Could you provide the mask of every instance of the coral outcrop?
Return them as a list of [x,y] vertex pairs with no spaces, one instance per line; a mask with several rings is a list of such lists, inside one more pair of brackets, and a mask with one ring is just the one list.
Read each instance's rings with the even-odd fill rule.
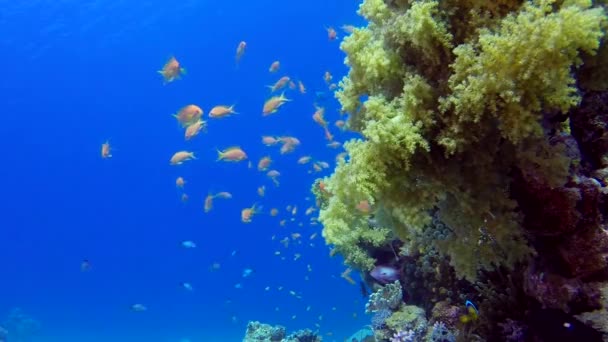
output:
[[[482,308],[510,301],[509,308],[481,318],[478,329],[467,328],[469,333],[490,334],[499,331],[515,335],[527,329],[525,313],[506,312],[527,305],[576,315],[602,308],[599,292],[608,281],[607,197],[608,193],[608,93],[600,76],[607,66],[604,40],[608,21],[604,1],[578,0],[446,0],[364,0],[358,11],[368,22],[367,27],[358,28],[341,43],[349,70],[335,95],[349,116],[348,127],[363,136],[344,144],[349,156],[339,162],[333,174],[315,183],[314,190],[321,204],[319,219],[324,224],[323,237],[352,266],[366,272],[385,261],[380,258],[387,249],[399,255],[396,262],[408,278],[403,288],[417,305],[428,310],[439,302],[453,303],[476,297]],[[371,212],[359,210],[362,202],[370,205]],[[506,289],[512,296],[501,296]]]

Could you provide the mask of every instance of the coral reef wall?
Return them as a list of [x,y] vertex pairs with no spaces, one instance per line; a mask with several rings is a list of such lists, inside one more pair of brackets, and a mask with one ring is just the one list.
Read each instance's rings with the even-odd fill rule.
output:
[[[368,21],[368,26],[357,29],[341,43],[350,72],[340,83],[336,96],[349,117],[348,127],[364,136],[346,143],[348,158],[340,162],[331,176],[323,180],[324,192],[316,190],[322,206],[320,216],[326,241],[345,257],[347,263],[362,270],[370,270],[377,262],[370,251],[396,239],[402,240],[404,251],[423,251],[432,247],[447,257],[459,278],[475,282],[481,269],[490,271],[501,265],[508,268],[535,255],[536,249],[527,237],[525,201],[513,194],[515,181],[527,190],[534,186],[549,190],[562,188],[581,167],[580,154],[570,132],[582,95],[577,86],[577,73],[584,61],[597,55],[608,19],[602,5],[589,0],[484,1],[480,0],[364,0],[358,12]],[[358,209],[364,201],[372,207],[372,214]]]

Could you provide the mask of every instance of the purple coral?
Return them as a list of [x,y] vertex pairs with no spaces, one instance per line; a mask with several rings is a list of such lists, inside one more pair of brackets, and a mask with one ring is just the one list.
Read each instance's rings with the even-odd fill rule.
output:
[[394,336],[389,340],[392,342],[413,342],[415,337],[415,334],[413,330],[403,330],[394,334]]

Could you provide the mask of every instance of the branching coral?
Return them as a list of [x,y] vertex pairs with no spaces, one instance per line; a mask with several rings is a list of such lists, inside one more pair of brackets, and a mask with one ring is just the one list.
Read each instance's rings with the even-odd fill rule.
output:
[[[422,249],[429,243],[448,256],[459,277],[475,280],[479,269],[491,270],[497,265],[511,266],[533,253],[523,237],[517,204],[510,196],[511,172],[516,169],[553,187],[564,183],[570,166],[563,143],[554,137],[568,133],[563,121],[569,109],[579,102],[573,71],[581,64],[581,52],[592,56],[598,48],[607,22],[604,9],[587,0],[540,0],[499,2],[454,0],[442,2],[427,0],[398,1],[364,0],[359,12],[371,22],[367,28],[358,29],[342,43],[350,70],[336,95],[344,111],[351,113],[349,127],[363,134],[364,138],[344,144],[351,158],[340,163],[325,183],[331,195],[320,215],[326,241],[344,255],[347,263],[363,269],[370,269],[375,261],[367,252],[369,246],[381,244],[396,236],[411,247]],[[450,229],[449,237],[438,241],[424,241],[422,230],[434,229],[431,212]],[[382,214],[382,229],[368,225],[368,216],[357,211],[356,205],[367,200],[375,212]],[[464,12],[477,19],[469,24],[456,18]]]

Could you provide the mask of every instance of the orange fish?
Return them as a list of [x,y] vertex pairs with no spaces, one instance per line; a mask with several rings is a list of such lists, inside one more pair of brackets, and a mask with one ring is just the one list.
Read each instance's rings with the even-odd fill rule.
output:
[[281,147],[280,152],[281,154],[285,154],[293,152],[295,149],[296,145],[288,144],[286,143]]
[[369,214],[371,211],[371,206],[367,200],[362,200],[355,206],[357,210],[364,214]]
[[263,115],[266,116],[277,112],[280,107],[285,103],[291,101],[291,100],[286,98],[283,93],[279,96],[274,96],[269,99],[264,103],[263,110]]
[[165,64],[162,69],[157,72],[163,76],[164,84],[172,82],[180,78],[182,74],[186,74],[186,70],[180,66],[180,64],[175,57],[171,57]]
[[271,136],[262,136],[262,143],[267,146],[271,146],[277,144],[279,141],[280,140],[276,138]]
[[240,147],[236,146],[234,147],[230,147],[223,151],[218,151],[218,157],[217,161],[225,161],[238,162],[247,159],[247,155],[246,154]]
[[341,28],[344,32],[348,34],[352,34],[354,32],[355,28],[355,26],[351,25],[342,25]]
[[185,140],[189,140],[197,135],[198,135],[201,130],[205,129],[206,125],[204,121],[199,119],[198,121],[190,125],[186,128],[184,136],[185,136]]
[[205,199],[204,202],[204,212],[206,213],[212,210],[213,206],[213,201],[214,197],[212,194],[208,194]]
[[265,186],[260,186],[259,188],[258,186],[257,192],[260,197],[264,197],[265,195]]
[[265,156],[259,160],[257,168],[258,168],[258,171],[266,171],[269,167],[272,162],[272,160],[269,156]]
[[272,208],[270,212],[270,215],[273,216],[277,216],[278,214],[278,209],[274,208]]
[[297,162],[299,164],[307,164],[311,159],[311,157],[309,156],[304,156],[300,158],[299,158]]
[[337,34],[336,30],[332,27],[328,27],[326,28],[327,32],[328,40],[332,41],[336,39],[337,38]]
[[244,223],[250,223],[252,220],[253,216],[261,212],[256,203],[252,207],[243,209],[241,212],[241,221]]
[[327,70],[324,74],[323,78],[328,85],[331,81],[333,77],[332,76],[330,72],[328,71]]
[[324,132],[326,140],[331,141],[333,140],[333,136],[327,127],[324,127]]
[[220,192],[215,195],[214,197],[220,198],[223,199],[230,199],[232,198],[232,194],[224,191],[225,192]]
[[336,149],[337,148],[341,147],[341,143],[337,141],[333,141],[327,144],[328,147]]
[[269,72],[273,73],[278,71],[280,68],[280,62],[277,60],[272,63],[269,68]]
[[183,188],[186,182],[185,182],[184,178],[180,177],[179,176],[176,180],[176,187],[181,188]]
[[303,81],[298,81],[298,87],[299,91],[301,94],[305,94],[306,93],[306,89],[303,83],[301,82]]
[[342,130],[346,129],[345,128],[345,124],[346,124],[344,120],[337,120],[334,125],[338,128]]
[[199,121],[203,115],[203,111],[198,105],[191,104],[181,108],[178,113],[173,115],[182,126],[182,127],[186,127]]
[[280,175],[280,173],[276,170],[271,170],[267,172],[267,176],[272,180],[275,185],[275,186],[279,186],[279,183],[277,179]]
[[223,105],[220,105],[213,107],[209,113],[209,117],[214,118],[220,118],[233,114],[238,114],[234,109],[234,105],[228,106]]
[[313,121],[314,121],[322,127],[325,128],[327,127],[327,121],[324,119],[325,109],[324,107],[315,106],[316,110],[313,115],[312,117]]
[[109,141],[109,140],[107,141],[101,145],[101,157],[104,159],[111,158],[112,156],[111,151],[111,147]]
[[274,92],[279,90],[285,87],[290,81],[290,77],[286,76],[282,76],[274,85],[270,86],[266,86],[271,89],[271,92]]
[[194,153],[192,152],[184,151],[180,151],[178,152],[177,152],[171,157],[170,162],[171,165],[179,165],[183,163],[185,161],[193,159],[196,159]]
[[247,44],[245,41],[241,41],[238,45],[236,51],[236,56],[235,58],[237,66],[238,66],[239,63],[246,50]]

